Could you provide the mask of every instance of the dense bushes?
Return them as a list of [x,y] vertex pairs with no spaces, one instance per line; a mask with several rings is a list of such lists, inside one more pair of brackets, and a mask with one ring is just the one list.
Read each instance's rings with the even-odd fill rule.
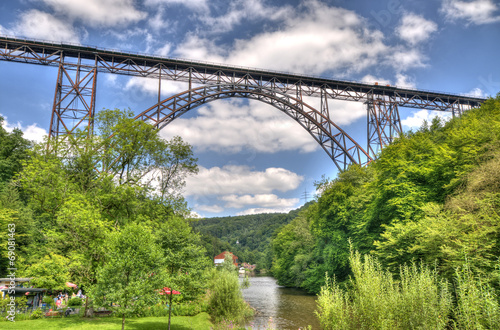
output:
[[209,287],[209,294],[208,311],[212,318],[216,323],[228,320],[239,323],[252,316],[253,312],[247,303],[243,299],[240,287],[239,277],[236,271],[222,268],[222,269],[213,269]]
[[466,264],[461,271],[457,271],[454,284],[456,285],[456,301],[454,305],[449,282],[440,278],[436,272],[423,265],[401,266],[399,274],[397,278],[388,271],[372,256],[367,255],[363,257],[357,252],[351,254],[349,261],[354,275],[344,288],[334,280],[322,287],[318,300],[318,316],[323,329],[469,329],[500,329],[499,303],[493,289],[482,282],[479,277],[474,275]]
[[317,294],[325,283],[324,274],[334,275],[339,283],[345,282],[353,271],[349,263],[349,238],[353,247],[362,254],[374,254],[385,268],[397,277],[400,271],[400,265],[421,262],[434,266],[449,283],[455,282],[455,270],[462,267],[466,258],[473,273],[481,275],[482,281],[498,289],[498,259],[500,249],[500,95],[485,102],[481,108],[472,110],[445,123],[437,118],[417,131],[404,134],[383,150],[377,161],[364,168],[352,166],[332,180],[324,180],[318,184],[320,195],[312,205],[278,233],[272,242],[274,255],[273,272],[281,285],[300,287]]

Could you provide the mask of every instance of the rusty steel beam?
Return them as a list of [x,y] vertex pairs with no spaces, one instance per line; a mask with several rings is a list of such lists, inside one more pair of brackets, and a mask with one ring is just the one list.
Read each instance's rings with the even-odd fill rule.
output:
[[147,122],[160,130],[186,112],[211,101],[234,97],[254,99],[269,104],[285,113],[296,121],[309,132],[325,151],[340,170],[345,170],[349,164],[354,163],[364,165],[373,160],[364,149],[327,116],[327,105],[325,111],[319,112],[305,103],[298,97],[293,97],[270,88],[261,87],[250,85],[228,84],[226,85],[207,85],[182,92],[166,99],[139,114],[136,118]]
[[[174,97],[175,102],[185,103],[184,107],[188,110],[197,105],[217,98],[234,97],[254,98],[270,104],[285,112],[310,132],[339,168],[344,168],[349,163],[365,164],[375,157],[381,149],[401,133],[401,127],[398,108],[403,107],[431,110],[448,111],[455,116],[480,105],[486,99],[459,95],[361,83],[234,66],[153,56],[64,43],[57,43],[0,36],[0,60],[59,67],[50,131],[50,136],[70,134],[76,129],[83,127],[91,134],[95,112],[96,80],[97,72],[154,78],[158,79],[158,102],[156,106],[156,121],[174,119],[180,112],[170,109],[167,116],[160,93],[162,80],[188,82],[189,90]],[[342,130],[331,121],[328,101],[333,99],[368,103],[368,147],[366,152]],[[310,107],[302,101],[305,96],[322,98],[319,111]],[[218,88],[226,90],[223,94],[213,94],[203,99],[197,94],[200,90],[211,91]],[[206,85],[200,89],[192,88],[193,85]],[[227,86],[233,86],[232,92],[227,91]]]
[[320,97],[325,93],[332,99],[366,102],[370,95],[376,95],[393,98],[395,103],[399,106],[431,110],[454,111],[460,107],[464,110],[479,106],[485,99],[481,98],[411,89],[399,88],[392,86],[375,85],[279,72],[218,64],[196,61],[192,61],[108,50],[95,47],[21,39],[0,36],[0,60],[45,65],[59,66],[62,62],[67,69],[77,69],[91,71],[96,67],[99,72],[181,81],[196,84],[232,84],[253,85],[271,88],[287,94]]

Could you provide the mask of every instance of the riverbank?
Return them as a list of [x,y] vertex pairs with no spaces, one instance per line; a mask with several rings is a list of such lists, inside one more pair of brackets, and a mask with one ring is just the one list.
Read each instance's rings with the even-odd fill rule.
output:
[[[25,329],[35,330],[48,329],[82,330],[91,329],[111,329],[115,330],[121,328],[122,319],[117,317],[84,318],[80,317],[70,317],[66,318],[58,318],[30,320],[11,322],[0,322],[0,329],[16,329],[14,330]],[[190,329],[209,330],[212,326],[210,320],[210,316],[206,313],[201,313],[193,317],[185,316],[173,316],[171,322],[171,330],[181,330]],[[168,317],[146,317],[142,318],[127,318],[125,329],[132,329],[136,330],[143,329],[147,330],[166,329],[168,326]]]

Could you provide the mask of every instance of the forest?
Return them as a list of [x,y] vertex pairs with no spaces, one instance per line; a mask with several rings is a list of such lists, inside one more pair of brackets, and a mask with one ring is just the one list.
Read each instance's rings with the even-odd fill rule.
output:
[[[37,144],[24,139],[20,130],[7,131],[0,124],[0,273],[0,277],[31,278],[30,287],[47,289],[42,303],[57,310],[53,299],[58,293],[72,291],[67,282],[77,285],[84,295],[85,312],[100,308],[108,309],[122,319],[123,330],[126,317],[162,317],[170,314],[170,310],[165,308],[167,292],[181,292],[174,300],[176,304],[175,315],[195,315],[209,311],[214,323],[225,317],[234,319],[252,313],[239,296],[237,272],[216,272],[198,234],[194,233],[189,221],[190,212],[181,193],[187,176],[197,172],[197,164],[190,145],[175,137],[168,141],[161,138],[158,131],[145,122],[135,120],[132,112],[125,110],[101,110],[95,119],[93,134],[87,130],[78,131],[63,139],[53,139]],[[231,283],[236,291],[229,303],[239,307],[235,310],[213,300],[228,290],[220,281]],[[39,318],[44,314],[33,309],[33,313],[7,315],[3,320],[15,321],[15,317]],[[25,297],[15,297],[16,307],[24,310],[28,302]],[[0,300],[0,312],[5,313],[7,304],[15,296]]]
[[[66,282],[78,283],[95,306],[105,306],[121,317],[138,316],[153,315],[164,298],[157,294],[159,288],[169,287],[182,292],[176,312],[191,315],[209,311],[215,321],[248,317],[252,313],[242,301],[236,274],[230,268],[218,273],[212,267],[211,257],[229,248],[243,261],[257,264],[260,269],[270,271],[280,285],[301,288],[318,295],[318,316],[324,329],[392,329],[423,328],[492,329],[500,327],[499,301],[500,279],[500,95],[490,98],[479,108],[447,121],[436,118],[415,131],[406,132],[382,151],[377,160],[364,167],[353,165],[334,178],[317,181],[318,195],[315,200],[287,214],[270,214],[189,220],[190,211],[181,193],[186,176],[197,173],[196,159],[190,146],[177,137],[167,141],[160,138],[158,132],[145,123],[133,120],[131,111],[103,110],[96,116],[94,132],[80,131],[61,141],[47,141],[38,145],[24,139],[20,130],[8,132],[0,125],[0,276],[7,276],[9,267],[16,266],[16,277],[33,277],[31,285],[57,291],[67,290]],[[7,233],[14,227],[15,253],[10,247]],[[234,296],[234,301],[221,303],[227,295]]]
[[241,262],[246,262],[250,264],[256,264],[256,270],[265,272],[271,270],[272,258],[271,241],[280,228],[292,221],[298,214],[302,208],[285,213],[273,213],[209,218],[193,221],[192,225],[195,231],[200,233],[202,241],[206,249],[209,256],[213,257],[226,250],[232,252],[238,257]]
[[[316,184],[321,193],[317,200],[281,229],[271,243],[273,252],[272,273],[281,285],[301,288],[319,295],[319,316],[325,329],[387,329],[424,328],[435,329],[449,327],[472,329],[493,329],[500,327],[499,298],[500,280],[500,94],[495,98],[490,98],[481,107],[445,122],[437,117],[416,131],[405,133],[381,152],[378,159],[365,167],[352,166],[334,179],[325,179]],[[428,307],[410,311],[419,298]],[[408,320],[407,315],[422,316],[420,320]],[[434,297],[424,296],[430,292],[435,292]],[[438,311],[429,317],[428,310]]]

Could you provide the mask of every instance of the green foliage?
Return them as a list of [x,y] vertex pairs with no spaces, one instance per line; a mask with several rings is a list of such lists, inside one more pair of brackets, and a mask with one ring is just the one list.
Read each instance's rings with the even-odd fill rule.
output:
[[436,273],[424,266],[402,266],[400,273],[400,281],[395,281],[391,273],[383,270],[380,263],[372,257],[367,255],[363,258],[358,252],[352,253],[349,259],[354,275],[350,282],[351,291],[345,291],[334,281],[330,284],[328,279],[318,298],[318,316],[323,329],[445,329],[448,323],[452,300],[446,282],[439,279]]
[[154,227],[155,235],[157,241],[164,255],[165,273],[163,287],[165,286],[173,288],[178,291],[182,292],[182,300],[187,301],[197,299],[206,289],[206,275],[204,270],[211,264],[210,260],[205,255],[205,249],[202,247],[199,235],[193,232],[192,228],[186,219],[176,216],[169,218],[164,222]]
[[81,298],[75,297],[68,300],[68,306],[71,307],[75,307],[82,306],[83,302]]
[[455,318],[456,322],[455,327],[458,329],[500,329],[500,306],[498,301],[498,297],[494,292],[494,290],[479,277],[473,274],[467,262],[461,269],[457,269],[456,275],[457,289],[457,306],[455,309]]
[[65,284],[66,282],[70,281],[69,265],[70,261],[67,257],[57,254],[51,254],[49,255],[44,255],[34,263],[28,267],[24,274],[28,277],[33,277],[31,284],[39,288],[44,288],[61,291],[67,288]]
[[149,228],[138,224],[130,224],[118,232],[112,233],[107,241],[106,248],[108,252],[105,264],[98,272],[97,283],[92,289],[91,294],[97,306],[104,306],[114,311],[125,320],[125,315],[134,315],[146,307],[155,303],[159,295],[154,291],[161,286],[162,279],[160,275],[162,262],[162,254]]
[[21,129],[15,128],[11,133],[7,132],[3,126],[4,118],[0,116],[0,187],[5,183],[11,180],[12,177],[22,169],[22,164],[28,157],[28,150],[31,146],[31,142],[23,138]]
[[312,235],[309,231],[309,225],[305,212],[301,212],[292,222],[284,226],[272,241],[273,259],[272,271],[273,275],[277,280],[279,285],[288,286],[293,286],[300,287],[305,279],[305,272],[309,260],[311,251],[314,246],[314,240]]
[[[461,267],[467,257],[471,269],[498,290],[497,259],[500,254],[499,234],[500,212],[500,96],[487,100],[483,105],[445,123],[437,118],[417,131],[405,133],[382,151],[378,159],[365,168],[353,166],[343,172],[335,180],[324,180],[317,186],[322,195],[308,209],[306,213],[308,228],[305,224],[300,227],[301,242],[296,242],[290,227],[285,227],[274,237],[273,246],[277,247],[273,261],[273,268],[281,284],[301,287],[317,293],[324,284],[324,273],[332,274],[341,283],[345,282],[352,270],[348,262],[349,251],[348,240],[351,239],[353,247],[362,253],[374,253],[385,267],[398,277],[401,264],[410,264],[418,261],[434,265],[449,282],[453,281],[456,267]],[[297,248],[302,244],[309,248]],[[311,236],[314,243],[311,248]]]
[[39,319],[44,317],[44,314],[41,309],[37,309],[31,313],[30,318],[31,319]]
[[200,233],[207,252],[208,257],[212,258],[217,255],[226,250],[232,252],[238,256],[240,262],[246,262],[250,264],[257,264],[257,269],[261,269],[270,270],[272,258],[271,252],[270,243],[273,236],[277,230],[297,216],[298,210],[294,210],[286,214],[260,214],[239,216],[219,217],[198,220],[192,223],[193,228]]
[[243,300],[239,282],[238,274],[234,271],[219,267],[221,269],[213,269],[211,273],[209,287],[209,294],[208,311],[215,323],[218,323],[224,320],[229,320],[237,323],[242,322],[247,318],[253,315],[253,312],[245,301]]

